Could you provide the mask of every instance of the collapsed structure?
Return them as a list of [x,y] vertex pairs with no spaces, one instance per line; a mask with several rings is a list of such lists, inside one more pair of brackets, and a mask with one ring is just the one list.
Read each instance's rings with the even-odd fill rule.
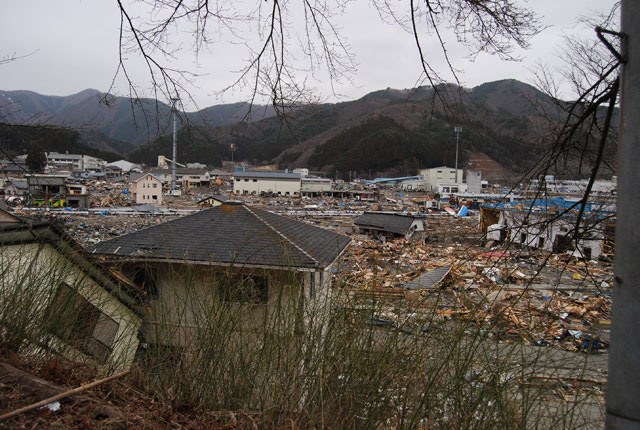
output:
[[[489,241],[501,242],[508,239],[512,243],[553,252],[575,251],[578,257],[589,259],[596,259],[602,254],[605,243],[613,241],[613,222],[607,220],[615,214],[614,205],[586,202],[583,213],[579,216],[580,202],[566,200],[562,198],[529,201],[505,202],[484,205],[481,209],[481,228]],[[576,219],[581,216],[580,230],[576,233]]]
[[360,233],[370,234],[378,238],[394,238],[403,237],[407,239],[411,238],[415,232],[422,232],[425,228],[425,221],[421,218],[396,213],[386,212],[366,212],[354,221],[354,223]]
[[0,287],[0,341],[12,343],[16,350],[27,349],[35,353],[42,351],[54,352],[74,361],[91,361],[103,366],[106,371],[122,370],[130,366],[135,356],[138,345],[138,332],[142,321],[136,306],[135,287],[122,277],[99,267],[85,250],[68,236],[57,223],[22,219],[0,209],[0,270],[3,275]]

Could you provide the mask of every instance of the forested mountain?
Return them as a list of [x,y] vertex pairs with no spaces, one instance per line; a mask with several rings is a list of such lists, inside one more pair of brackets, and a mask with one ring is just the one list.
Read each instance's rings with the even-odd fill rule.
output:
[[[388,89],[373,92],[357,100],[333,104],[322,104],[303,107],[287,118],[274,117],[271,111],[261,106],[253,107],[263,116],[262,120],[235,122],[249,109],[246,104],[214,106],[182,117],[178,140],[178,161],[183,162],[201,162],[216,166],[231,158],[230,145],[235,144],[235,161],[246,161],[253,164],[277,164],[282,168],[308,167],[314,170],[347,176],[349,171],[370,175],[413,174],[420,168],[454,164],[456,138],[453,126],[463,127],[460,136],[460,164],[476,163],[478,169],[490,164],[492,171],[519,173],[532,166],[548,146],[552,129],[563,115],[558,102],[531,86],[515,80],[504,80],[484,84],[471,89],[449,85],[403,90]],[[94,149],[120,152],[132,161],[154,165],[159,154],[171,156],[171,137],[168,133],[147,141],[128,152],[127,145],[140,143],[134,127],[144,128],[148,125],[136,115],[137,124],[133,117],[134,109],[122,99],[113,99],[108,110],[99,110],[105,122],[105,138],[119,138],[115,142],[93,145]],[[66,112],[78,109],[93,98],[99,97],[99,93],[89,90],[65,100],[25,96],[25,112],[32,114],[39,109],[55,110],[59,118]],[[159,112],[168,130],[170,108],[160,103]],[[150,109],[152,101],[146,100],[140,103]],[[606,154],[616,153],[610,147]]]
[[[461,163],[469,160],[473,153],[482,153],[497,161],[508,170],[517,171],[528,164],[535,149],[533,142],[544,132],[536,118],[537,110],[534,104],[542,100],[548,105],[552,105],[550,99],[533,87],[514,80],[508,80],[485,84],[470,90],[449,85],[439,88],[435,98],[433,88],[425,87],[412,90],[399,90],[389,89],[373,92],[358,100],[334,104],[325,104],[306,107],[284,122],[276,116],[252,123],[245,123],[216,127],[187,127],[179,137],[180,157],[183,161],[197,161],[196,153],[209,161],[230,159],[229,144],[236,144],[235,159],[258,163],[278,163],[282,168],[306,167],[332,174],[336,171],[348,176],[347,171],[371,174],[411,174],[422,168],[445,164],[453,165],[455,158],[455,142],[454,125],[462,126],[461,142]],[[165,138],[149,142],[133,151],[130,156],[133,161],[152,163],[157,155],[170,151],[169,140]]]
[[[29,91],[0,91],[0,123],[7,123],[27,125],[53,125],[98,131],[107,137],[116,141],[130,143],[130,149],[171,131],[171,107],[163,102],[150,99],[132,99],[107,95],[91,88],[70,96],[48,96]],[[185,122],[195,125],[215,126],[238,122],[247,116],[250,106],[246,103],[234,103],[209,107],[195,112],[179,113]],[[274,115],[271,107],[255,106],[251,110],[252,114],[249,119],[260,119]]]

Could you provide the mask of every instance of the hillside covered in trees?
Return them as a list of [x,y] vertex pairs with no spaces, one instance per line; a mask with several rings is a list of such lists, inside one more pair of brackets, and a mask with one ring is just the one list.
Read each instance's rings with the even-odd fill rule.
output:
[[[192,115],[181,115],[181,124],[178,136],[178,162],[198,162],[217,167],[232,157],[230,147],[234,147],[234,160],[257,164],[275,164],[282,168],[308,167],[316,171],[348,177],[350,171],[362,176],[415,174],[418,169],[444,165],[453,165],[455,161],[456,139],[454,127],[461,126],[459,164],[463,166],[476,154],[503,167],[504,172],[519,174],[530,168],[551,141],[554,128],[562,117],[562,101],[555,100],[531,86],[515,80],[504,80],[484,84],[471,89],[450,85],[403,90],[387,89],[370,93],[358,100],[305,106],[293,112],[285,118],[265,114],[260,120],[233,122],[246,106],[224,105],[203,109],[209,116],[220,117],[219,122],[194,120]],[[130,124],[130,120],[113,122],[108,136],[99,130],[81,130],[78,136],[69,131],[67,139],[62,142],[59,137],[43,145],[49,150],[81,152],[94,155],[105,152],[103,158],[113,159],[112,151],[134,162],[155,165],[158,155],[171,156],[172,135],[168,134],[154,138],[134,148],[140,142],[111,140],[110,136],[122,136],[128,134],[117,129],[119,123]],[[612,161],[616,150],[612,145],[605,153]]]

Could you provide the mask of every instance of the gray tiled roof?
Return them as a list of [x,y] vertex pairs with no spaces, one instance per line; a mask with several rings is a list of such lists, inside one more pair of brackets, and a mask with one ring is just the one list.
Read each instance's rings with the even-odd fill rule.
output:
[[373,213],[367,212],[357,218],[354,222],[356,226],[363,228],[380,230],[397,234],[405,234],[413,223],[414,218],[409,216],[397,214],[383,213]]
[[248,207],[242,204],[228,203],[99,243],[95,247],[94,252],[109,258],[158,259],[166,259],[201,263],[273,266],[296,268],[323,268],[331,264],[349,243],[351,239],[344,235],[258,209]]
[[266,171],[238,171],[233,173],[235,177],[252,178],[261,178],[284,179],[301,179],[300,174],[296,173],[270,172]]

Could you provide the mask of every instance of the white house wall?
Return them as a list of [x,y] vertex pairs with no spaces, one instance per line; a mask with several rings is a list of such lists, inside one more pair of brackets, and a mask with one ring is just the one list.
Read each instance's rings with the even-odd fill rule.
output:
[[[238,318],[231,331],[242,332],[254,332],[264,321],[266,316],[279,312],[287,318],[300,318],[302,314],[296,314],[296,310],[301,304],[304,285],[309,283],[310,272],[300,272],[276,270],[256,271],[257,269],[246,270],[232,269],[238,273],[258,275],[264,273],[268,278],[268,300],[266,304],[228,303],[226,308],[218,301],[216,289],[216,276],[224,276],[226,270],[230,269],[209,266],[151,263],[157,274],[157,297],[148,297],[149,318],[144,325],[143,332],[147,342],[172,345],[183,348],[194,344],[209,331],[216,329],[211,325],[215,318],[219,318],[222,311],[234,309],[224,321]],[[295,321],[290,320],[288,324],[294,325]]]
[[[134,359],[138,344],[138,333],[142,320],[134,313],[55,248],[49,244],[30,243],[0,247],[0,263],[3,273],[3,278],[0,284],[0,308],[7,303],[11,303],[9,296],[16,293],[30,301],[29,317],[33,323],[31,330],[42,338],[55,336],[45,333],[39,323],[45,315],[43,314],[61,283],[66,283],[100,311],[115,321],[119,326],[112,345],[110,354],[104,366],[107,370],[116,371],[128,368]],[[66,356],[80,361],[92,359],[58,339],[56,343]],[[30,288],[22,294],[17,288],[26,285]]]

